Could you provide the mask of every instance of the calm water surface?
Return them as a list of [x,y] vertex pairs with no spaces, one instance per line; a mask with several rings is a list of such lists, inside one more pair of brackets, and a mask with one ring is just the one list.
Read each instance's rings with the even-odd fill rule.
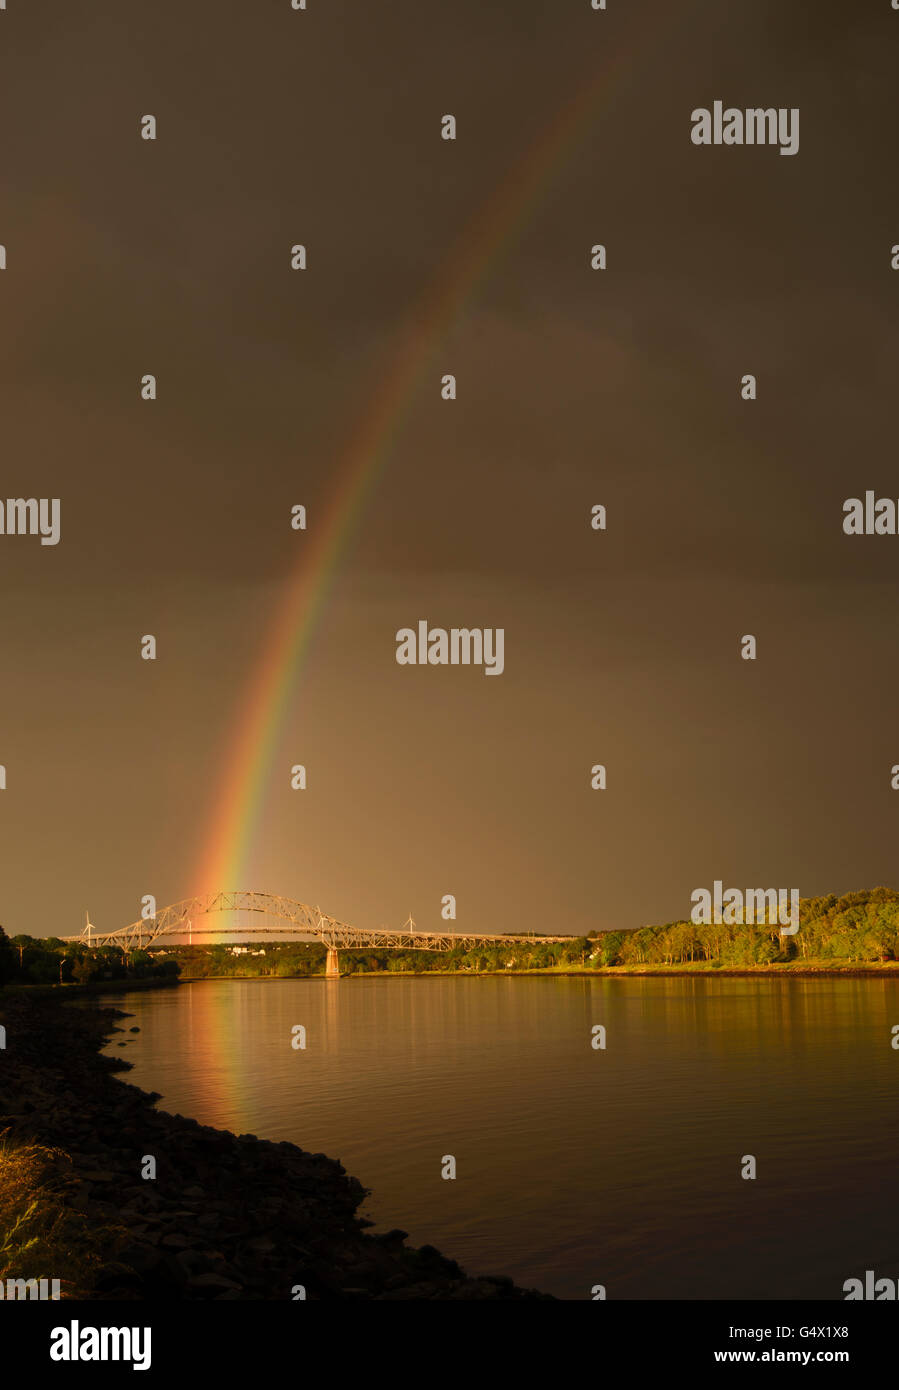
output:
[[[872,1267],[880,1276],[899,1277],[899,1207],[895,1200],[899,1156],[898,1053],[891,1048],[891,1026],[899,1021],[899,981],[874,979],[393,978],[343,980],[211,981],[109,1000],[133,1013],[141,1030],[124,1049],[107,1048],[135,1064],[127,1079],[163,1094],[160,1106],[214,1126],[296,1144],[337,1158],[373,1192],[363,1211],[381,1228],[401,1226],[416,1244],[431,1243],[475,1273],[501,1273],[568,1299],[590,1298],[593,1284],[605,1284],[608,1298],[842,1298],[842,1282]],[[755,1154],[759,1177],[751,1182],[740,1177],[742,1155]],[[591,1027],[600,1022],[608,1030],[606,1051],[591,1048]],[[455,1182],[441,1179],[441,1159],[451,1153],[458,1163]],[[307,1028],[306,1050],[290,1046],[294,1024]]]

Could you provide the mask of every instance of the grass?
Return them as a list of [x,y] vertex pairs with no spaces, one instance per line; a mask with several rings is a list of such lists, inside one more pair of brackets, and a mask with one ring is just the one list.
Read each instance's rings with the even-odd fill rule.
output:
[[[485,970],[359,971],[348,972],[346,978],[361,977],[408,978],[426,975],[433,977],[470,978],[494,976],[549,976],[572,975],[595,977],[621,977],[651,974],[690,975],[705,974],[827,974],[831,975],[868,973],[886,974],[899,973],[899,961],[872,961],[824,958],[797,958],[790,961],[743,965],[706,960],[671,964],[660,962],[632,963],[611,967],[600,967],[593,964],[563,963],[541,967],[494,968]],[[261,976],[235,978],[270,978]],[[230,978],[209,976],[204,978]]]
[[60,1279],[60,1297],[74,1299],[88,1297],[98,1276],[108,1264],[108,1251],[116,1245],[119,1234],[117,1228],[90,1222],[82,1213],[68,1206],[66,1200],[74,1185],[69,1157],[61,1151],[35,1143],[16,1140],[7,1132],[0,1134],[0,1282],[9,1279]]

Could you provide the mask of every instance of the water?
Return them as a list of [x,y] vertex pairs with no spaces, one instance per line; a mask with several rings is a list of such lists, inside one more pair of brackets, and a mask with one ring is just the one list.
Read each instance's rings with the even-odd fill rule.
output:
[[[604,1284],[609,1299],[663,1298],[841,1299],[843,1282],[871,1267],[879,1277],[899,1277],[899,1208],[893,1198],[899,1152],[899,1116],[895,1102],[899,1063],[889,1030],[899,1019],[897,981],[876,979],[485,977],[212,981],[118,998],[142,1030],[126,1049],[108,1049],[135,1064],[128,1080],[162,1093],[161,1106],[207,1123],[328,1153],[373,1191],[363,1210],[381,1228],[401,1226],[415,1244],[432,1243],[474,1273],[500,1273],[567,1299],[590,1298],[593,1285]],[[600,1022],[608,1030],[606,1051],[591,1048],[591,1027]],[[755,1181],[741,1178],[742,1157],[752,1154],[759,1168]],[[457,1159],[456,1181],[440,1178],[443,1155]],[[290,1046],[295,1023],[306,1028],[306,1050]]]

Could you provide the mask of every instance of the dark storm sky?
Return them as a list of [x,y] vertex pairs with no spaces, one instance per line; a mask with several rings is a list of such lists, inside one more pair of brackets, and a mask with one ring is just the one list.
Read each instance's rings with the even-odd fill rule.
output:
[[[505,233],[451,328],[433,343],[436,363],[409,400],[292,696],[259,824],[251,882],[217,885],[293,895],[360,926],[438,923],[441,895],[457,895],[459,928],[583,931],[687,916],[696,886],[797,886],[804,895],[894,882],[899,805],[888,775],[898,758],[896,583],[899,537],[845,538],[841,503],[868,490],[897,498],[894,373],[897,101],[899,18],[888,5],[707,0],[691,4],[524,0],[314,0],[298,15],[285,0],[9,1],[0,30],[2,393],[1,495],[61,498],[62,543],[0,537],[0,763],[0,919],[11,934],[78,931],[86,905],[101,928],[133,921],[146,892],[163,904],[191,894],[237,710],[277,601],[337,486],[352,426],[391,373],[401,324],[464,248],[465,229],[579,88],[615,68],[534,197],[504,210]],[[396,665],[394,632],[423,618],[436,625],[504,627],[506,673]],[[690,112],[714,102],[800,108],[800,150],[693,147]],[[160,644],[156,664],[139,660],[139,637],[152,631]],[[307,535],[289,530],[292,503],[309,507]],[[440,401],[441,373],[458,374],[459,400]],[[292,243],[308,245],[309,270],[290,273]],[[292,763],[308,766],[308,791],[288,790]],[[607,244],[609,270],[589,270],[592,243]],[[739,660],[741,634],[757,635],[759,660]],[[758,375],[759,401],[740,400],[740,377]],[[608,506],[608,532],[589,529],[592,504]],[[156,373],[160,399],[141,402],[139,380]],[[589,768],[607,765],[608,791],[590,791]],[[438,138],[444,112],[460,124],[454,145]],[[157,142],[139,139],[141,115],[158,117]]]

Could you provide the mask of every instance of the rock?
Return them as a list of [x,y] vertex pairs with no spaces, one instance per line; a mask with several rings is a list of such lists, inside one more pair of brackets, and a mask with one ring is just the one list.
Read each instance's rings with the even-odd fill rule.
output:
[[167,1284],[175,1286],[179,1293],[186,1287],[188,1276],[183,1267],[171,1253],[165,1253],[158,1273]]
[[192,1247],[194,1243],[193,1239],[180,1232],[172,1232],[162,1237],[159,1243],[162,1247],[171,1248],[182,1250]]
[[[88,1298],[168,1301],[193,1300],[290,1299],[293,1285],[302,1283],[311,1301],[530,1299],[547,1297],[518,1287],[503,1276],[474,1281],[432,1247],[407,1248],[408,1233],[397,1228],[372,1236],[357,1212],[368,1191],[333,1158],[247,1135],[239,1137],[154,1108],[160,1093],[145,1091],[112,1074],[130,1067],[99,1052],[108,1043],[116,1014],[101,1008],[71,1010],[52,998],[16,994],[2,997],[8,1041],[0,1071],[0,1130],[16,1116],[27,1138],[63,1153],[54,1170],[71,1214],[87,1213],[99,1262]],[[145,1154],[159,1155],[160,1170],[157,1182],[139,1178]]]
[[92,1199],[82,1208],[88,1216],[94,1219],[113,1220],[119,1215],[119,1208],[113,1202]]
[[175,1258],[189,1276],[211,1271],[214,1264],[204,1252],[193,1248],[181,1249],[176,1253]]
[[119,1257],[122,1264],[139,1276],[144,1276],[159,1267],[162,1257],[156,1248],[141,1243],[137,1243],[122,1250]]
[[240,1291],[240,1285],[220,1274],[210,1272],[192,1276],[188,1281],[188,1287],[191,1288],[219,1292],[233,1290]]
[[374,1235],[370,1238],[385,1246],[396,1244],[402,1244],[408,1237],[408,1232],[396,1228],[388,1231],[389,1232]]

